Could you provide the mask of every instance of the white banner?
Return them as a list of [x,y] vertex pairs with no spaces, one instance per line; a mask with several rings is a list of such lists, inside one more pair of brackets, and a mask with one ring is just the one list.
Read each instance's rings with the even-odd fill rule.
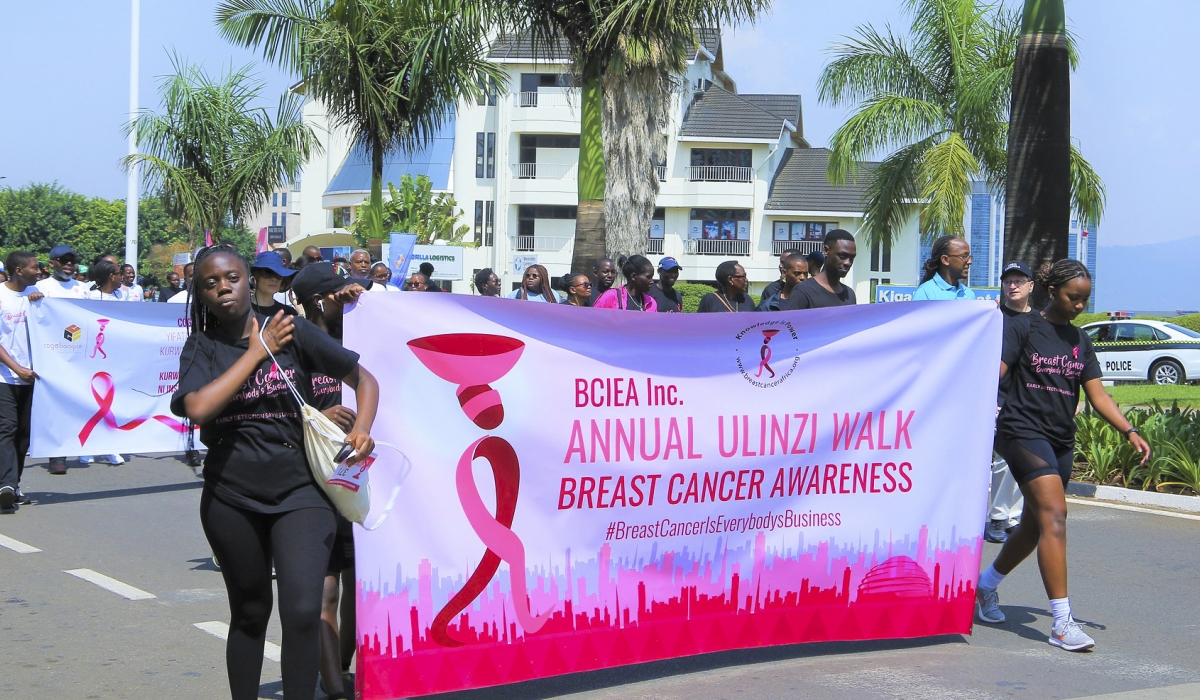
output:
[[179,357],[188,333],[189,319],[182,304],[130,304],[121,302],[47,298],[32,304],[29,319],[33,368],[38,375],[33,396],[30,455],[44,457],[184,451],[187,432],[183,422],[170,413],[169,403],[178,381]]

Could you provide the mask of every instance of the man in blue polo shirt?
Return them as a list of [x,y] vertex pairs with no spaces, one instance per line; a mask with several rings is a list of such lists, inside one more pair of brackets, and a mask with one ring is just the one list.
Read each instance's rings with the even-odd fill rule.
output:
[[969,243],[957,236],[943,236],[935,240],[930,258],[925,265],[922,283],[914,293],[911,300],[975,300],[977,295],[964,283],[968,278],[972,259]]

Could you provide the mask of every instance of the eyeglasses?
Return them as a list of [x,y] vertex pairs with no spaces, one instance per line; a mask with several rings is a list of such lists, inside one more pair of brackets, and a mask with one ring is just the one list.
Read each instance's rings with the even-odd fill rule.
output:
[[590,288],[593,286],[592,283],[588,282],[582,282],[572,286]]
[[1033,283],[1033,280],[1028,278],[1010,278],[1002,281],[1002,285],[1007,286],[1013,286],[1018,287]]
[[747,279],[747,275],[743,274],[741,275],[732,275],[728,278],[730,279]]
[[962,254],[947,254],[946,257],[955,258],[959,258],[965,261],[969,261],[973,260],[972,254],[968,253]]

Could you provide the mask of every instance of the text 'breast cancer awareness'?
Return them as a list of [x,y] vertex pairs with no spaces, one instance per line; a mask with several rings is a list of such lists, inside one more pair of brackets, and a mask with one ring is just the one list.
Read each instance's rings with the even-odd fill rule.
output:
[[91,382],[91,392],[98,405],[98,410],[87,422],[79,434],[80,445],[84,445],[98,424],[102,421],[111,428],[124,431],[133,430],[151,418],[182,434],[188,432],[188,426],[170,416],[158,415],[137,418],[120,425],[113,413],[112,408],[115,398],[115,385],[110,374],[102,371],[94,375]]

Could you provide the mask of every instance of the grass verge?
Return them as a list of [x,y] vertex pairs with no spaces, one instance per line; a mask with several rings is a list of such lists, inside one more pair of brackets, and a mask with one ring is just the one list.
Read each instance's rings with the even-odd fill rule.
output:
[[1162,386],[1151,384],[1125,384],[1105,388],[1120,406],[1149,405],[1156,401],[1165,406],[1169,406],[1172,402],[1177,401],[1181,407],[1187,407],[1200,408],[1200,385],[1190,385]]

